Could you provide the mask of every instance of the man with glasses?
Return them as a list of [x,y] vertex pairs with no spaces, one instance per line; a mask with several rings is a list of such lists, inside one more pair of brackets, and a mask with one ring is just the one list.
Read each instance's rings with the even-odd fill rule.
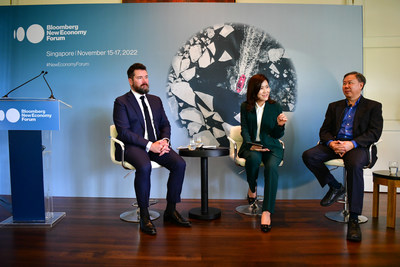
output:
[[[316,177],[323,188],[328,183],[329,190],[320,203],[323,206],[330,206],[341,196],[345,193],[345,189],[343,185],[336,180],[324,163],[325,162],[332,159],[343,158],[347,175],[347,181],[350,215],[348,225],[347,240],[357,242],[361,242],[361,230],[359,226],[358,217],[362,213],[363,202],[364,184],[363,169],[369,162],[368,147],[379,140],[383,128],[382,105],[378,102],[364,98],[361,93],[366,82],[365,78],[361,73],[355,72],[351,72],[344,75],[342,89],[345,99],[330,103],[326,112],[325,119],[319,133],[320,139],[320,143],[316,146],[308,150],[303,153],[303,160],[305,164]],[[373,153],[372,166],[376,160],[376,149]]]

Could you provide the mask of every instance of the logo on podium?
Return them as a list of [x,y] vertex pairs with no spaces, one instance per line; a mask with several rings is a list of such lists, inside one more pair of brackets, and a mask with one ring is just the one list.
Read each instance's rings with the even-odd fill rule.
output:
[[55,100],[20,100],[9,99],[0,101],[0,130],[59,130],[60,127],[59,122],[59,118],[60,108],[59,101]]

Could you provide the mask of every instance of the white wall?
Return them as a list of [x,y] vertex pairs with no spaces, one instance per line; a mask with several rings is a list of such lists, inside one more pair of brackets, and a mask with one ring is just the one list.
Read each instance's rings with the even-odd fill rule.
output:
[[286,4],[319,4],[338,5],[343,5],[352,3],[352,1],[350,0],[236,0],[236,3],[267,3]]
[[378,100],[383,104],[384,130],[382,136],[383,141],[378,147],[378,161],[373,169],[365,172],[366,191],[372,191],[372,172],[373,170],[388,169],[388,160],[395,160],[400,161],[400,109],[399,105],[400,95],[400,87],[397,79],[399,74],[398,67],[398,62],[400,62],[400,16],[397,14],[400,10],[400,1],[396,0],[358,0],[355,4],[362,4],[364,8],[364,71],[367,78],[367,83],[364,93],[366,97]]

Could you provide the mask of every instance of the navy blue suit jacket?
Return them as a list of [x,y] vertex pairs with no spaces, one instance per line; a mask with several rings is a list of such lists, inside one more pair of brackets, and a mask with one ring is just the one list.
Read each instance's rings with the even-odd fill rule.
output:
[[[138,102],[132,92],[130,91],[125,94],[117,98],[114,103],[113,118],[118,134],[117,138],[123,142],[128,146],[131,145],[140,147],[144,149],[149,141],[145,138],[144,140],[145,126],[144,118]],[[157,141],[166,138],[170,139],[171,129],[160,98],[154,95],[148,94],[146,96],[151,108]],[[116,155],[119,159],[120,151],[116,151]]]

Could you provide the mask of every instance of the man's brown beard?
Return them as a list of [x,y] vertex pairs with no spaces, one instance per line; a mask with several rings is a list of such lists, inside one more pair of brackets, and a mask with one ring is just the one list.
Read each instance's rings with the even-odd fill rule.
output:
[[134,87],[135,91],[141,94],[147,94],[149,91],[149,87],[145,88],[139,87]]

